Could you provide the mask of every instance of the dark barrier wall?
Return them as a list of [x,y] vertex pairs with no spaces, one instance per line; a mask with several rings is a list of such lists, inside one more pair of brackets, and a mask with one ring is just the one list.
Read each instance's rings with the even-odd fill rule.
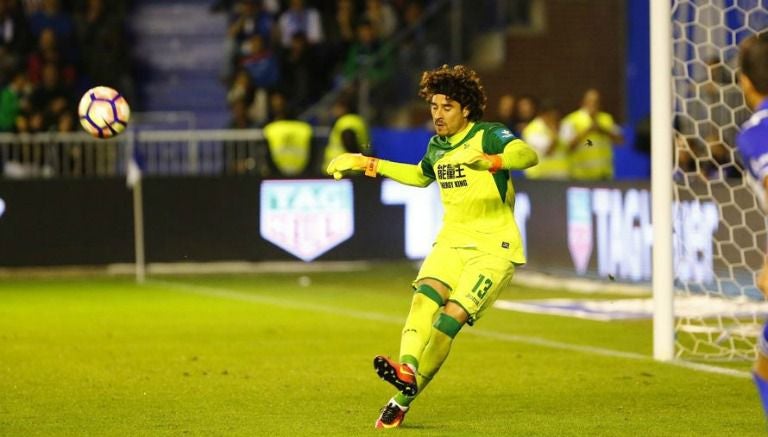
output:
[[[134,261],[132,196],[123,179],[103,180],[0,181],[0,198],[5,202],[5,210],[0,219],[0,266],[93,265]],[[143,181],[146,254],[148,262],[236,260],[296,260],[294,256],[262,239],[259,234],[260,180],[255,178],[175,178],[148,178]],[[354,185],[354,220],[357,225],[355,235],[319,258],[326,260],[370,258],[403,258],[403,214],[401,206],[382,206],[379,201],[380,181],[360,178]]]
[[0,266],[37,266],[87,264],[101,264],[130,261],[133,255],[133,231],[131,194],[126,188],[124,179],[104,180],[46,180],[23,181],[0,181],[0,196],[5,206],[0,221]]
[[[260,180],[253,178],[168,178],[148,180],[145,185],[145,228],[147,260],[158,262],[181,261],[241,260],[297,260],[294,256],[261,238],[259,232]],[[354,182],[354,211],[355,233],[353,237],[321,256],[321,260],[343,260],[367,258],[403,259],[403,207],[380,205],[380,181],[361,177]]]
[[[147,262],[173,262],[297,260],[417,259],[427,254],[441,221],[439,193],[434,185],[424,189],[403,186],[394,182],[361,177],[340,182],[329,180],[264,182],[252,177],[186,178],[147,178],[144,182],[145,239]],[[650,220],[651,197],[648,182],[622,182],[587,184],[518,180],[516,217],[526,243],[529,269],[645,282],[651,278],[652,230]],[[0,181],[0,266],[94,265],[133,261],[132,197],[123,180]],[[719,204],[684,197],[674,206],[675,260],[679,280],[710,281],[716,271],[741,268],[746,272],[761,265],[766,221],[756,206],[753,194],[736,180],[711,189]],[[260,213],[269,231],[262,236]],[[262,186],[272,190],[262,198]],[[689,196],[698,189],[692,185]]]

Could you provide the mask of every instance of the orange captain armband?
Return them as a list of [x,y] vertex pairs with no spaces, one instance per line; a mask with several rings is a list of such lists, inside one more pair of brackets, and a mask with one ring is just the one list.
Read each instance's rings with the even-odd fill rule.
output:
[[377,172],[379,161],[379,159],[370,157],[366,160],[365,173],[364,171],[365,176],[371,177],[373,178],[377,177]]
[[494,173],[502,168],[503,164],[501,155],[497,154],[493,154],[495,155],[486,155],[489,159],[491,162],[491,166],[488,170],[492,173]]

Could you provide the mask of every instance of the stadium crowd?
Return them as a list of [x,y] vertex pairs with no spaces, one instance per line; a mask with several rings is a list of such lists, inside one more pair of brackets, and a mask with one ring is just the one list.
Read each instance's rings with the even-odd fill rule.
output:
[[[429,23],[428,10],[438,0],[214,0],[210,12],[227,15],[226,62],[221,71],[221,79],[226,85],[231,128],[262,128],[277,120],[294,120],[331,91],[337,91],[336,106],[346,107],[343,113],[356,113],[357,89],[364,84],[374,105],[354,126],[359,138],[355,142],[360,149],[368,135],[361,123],[392,124],[386,109],[406,106],[412,98],[420,72],[444,63],[450,50],[440,23]],[[133,101],[135,95],[126,21],[130,0],[0,0],[0,132],[22,132],[73,131],[77,128],[76,100],[93,82],[113,86]],[[613,173],[610,148],[622,142],[620,130],[609,114],[599,115],[599,92],[595,89],[596,102],[564,114],[554,101],[538,96],[506,94],[499,99],[496,111],[489,111],[489,119],[497,119],[535,147],[544,160],[525,175],[532,178],[610,179]],[[723,111],[714,111],[703,139],[693,135],[710,112],[707,108],[677,121],[678,178],[701,177],[706,179],[733,176],[740,170],[724,143],[732,144],[733,129],[727,130],[721,139],[718,133],[724,125],[736,126],[730,116],[742,100],[729,94]],[[732,81],[722,63],[713,59],[708,83],[701,85],[702,91],[716,103]],[[636,127],[635,146],[648,149],[648,123]],[[328,109],[311,122],[333,125],[340,116]],[[598,168],[581,174],[578,166]],[[327,163],[328,156],[314,160]]]
[[[329,160],[343,151],[369,152],[368,121],[383,123],[386,110],[410,100],[420,71],[438,65],[444,39],[424,25],[425,10],[432,0],[338,0],[306,2],[302,0],[217,0],[211,7],[212,12],[228,14],[228,28],[226,45],[227,60],[220,75],[228,87],[227,99],[231,117],[228,128],[263,128],[267,141],[270,169],[267,174],[291,176],[322,173]],[[313,126],[297,117],[329,93],[336,94],[328,109],[312,119],[313,124],[332,124],[327,145],[312,147]],[[358,89],[364,85],[369,91],[369,98],[376,107],[362,118],[357,111]],[[241,167],[255,167],[247,160]]]
[[76,100],[87,88],[89,83],[98,83],[112,86],[129,95],[133,89],[130,70],[125,23],[128,0],[79,0],[0,0],[0,132],[19,132],[72,131],[77,127]]
[[[229,14],[229,25],[226,44],[228,61],[221,74],[228,87],[228,102],[232,116],[231,127],[261,127],[285,113],[295,115],[307,109],[330,90],[337,90],[353,99],[359,80],[365,79],[378,105],[397,104],[411,97],[410,88],[391,85],[391,79],[414,81],[415,71],[439,64],[440,36],[430,33],[427,26],[418,27],[431,0],[336,0],[308,2],[301,0],[282,2],[275,0],[218,0],[212,6],[213,12]],[[396,51],[386,48],[398,35],[404,35]],[[404,71],[396,66],[408,66],[409,70]]]

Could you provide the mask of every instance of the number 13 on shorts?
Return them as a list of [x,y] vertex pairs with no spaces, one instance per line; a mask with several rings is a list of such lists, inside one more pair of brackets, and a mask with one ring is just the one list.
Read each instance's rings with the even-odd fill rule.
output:
[[494,263],[483,263],[482,270],[477,270],[467,266],[461,276],[456,291],[451,299],[463,307],[469,315],[469,319],[472,324],[480,318],[486,309],[493,305],[501,291],[506,287],[514,272],[514,264],[506,260],[496,258]]
[[489,290],[493,285],[493,281],[489,278],[485,277],[483,274],[479,274],[478,279],[475,285],[472,290],[472,293],[480,299],[485,298]]

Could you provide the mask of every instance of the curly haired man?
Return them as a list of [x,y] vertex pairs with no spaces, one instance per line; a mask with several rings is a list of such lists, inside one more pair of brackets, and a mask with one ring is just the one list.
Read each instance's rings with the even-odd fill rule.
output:
[[481,121],[487,100],[478,75],[466,66],[444,66],[422,74],[419,95],[429,103],[436,135],[430,139],[425,155],[417,165],[392,162],[356,154],[342,154],[330,163],[326,172],[338,179],[345,175],[362,172],[369,177],[383,176],[407,185],[425,187],[434,182],[438,184],[444,209],[443,225],[412,286],[414,290],[410,310],[401,335],[399,361],[379,355],[373,359],[377,375],[399,390],[383,409],[376,423],[376,428],[392,428],[400,426],[413,401],[433,379],[448,355],[454,339],[465,324],[473,325],[493,303],[512,277],[516,266],[525,262],[520,234],[513,215],[514,190],[509,170],[523,170],[538,163],[536,152],[501,124]]

